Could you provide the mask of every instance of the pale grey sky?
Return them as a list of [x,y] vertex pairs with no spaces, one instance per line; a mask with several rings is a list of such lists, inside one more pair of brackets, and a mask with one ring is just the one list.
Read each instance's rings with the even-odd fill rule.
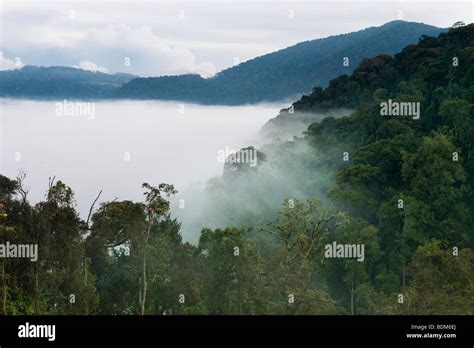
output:
[[381,25],[391,20],[400,19],[447,27],[459,20],[469,23],[473,21],[473,0],[453,1],[432,0],[428,1],[349,1],[213,0],[175,1],[167,0],[58,0],[54,1],[28,0],[0,0],[0,69],[10,69],[23,64],[49,66],[53,65],[76,66],[84,69],[108,72],[127,72],[144,76],[168,75],[186,73],[198,73],[206,77],[233,65],[236,60],[241,62],[304,41]]

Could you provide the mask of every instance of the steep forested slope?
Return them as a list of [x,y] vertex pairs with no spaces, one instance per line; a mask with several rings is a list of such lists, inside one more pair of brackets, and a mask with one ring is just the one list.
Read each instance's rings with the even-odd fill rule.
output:
[[[326,86],[329,80],[343,73],[350,73],[361,61],[364,57],[370,57],[382,53],[395,54],[408,44],[415,43],[423,35],[435,36],[445,30],[424,24],[399,21],[392,21],[380,27],[373,27],[356,32],[303,42],[291,47],[256,58],[222,71],[212,78],[204,79],[197,75],[173,76],[135,79],[124,85],[119,92],[119,96],[143,99],[171,99],[213,104],[239,104],[288,99],[309,92],[315,86]],[[343,65],[345,56],[348,58],[347,64]]]
[[[275,197],[287,196],[280,218],[274,227],[275,239],[253,230],[250,237],[267,257],[280,248],[272,246],[272,241],[283,248],[288,239],[304,248],[319,242],[312,236],[310,223],[321,212],[312,209],[314,202],[302,203],[306,197],[316,196],[346,216],[334,229],[327,231],[327,241],[365,244],[367,259],[363,262],[344,259],[325,261],[323,280],[314,274],[313,288],[326,288],[333,299],[352,313],[403,313],[408,314],[473,313],[474,237],[474,161],[473,157],[474,125],[474,24],[452,30],[435,38],[424,38],[419,44],[408,46],[394,57],[383,55],[364,60],[351,75],[344,75],[330,82],[327,88],[315,88],[313,92],[293,104],[291,118],[299,113],[324,115],[338,109],[355,110],[342,117],[327,117],[310,125],[303,138],[267,146],[261,149],[267,156],[267,162],[259,166],[259,175],[242,175],[240,179],[214,181],[209,187],[208,211],[220,217],[225,216],[225,211],[232,211],[229,217],[233,225],[258,226],[276,212]],[[392,103],[419,103],[419,114],[383,115],[382,108],[390,99]],[[316,257],[324,259],[320,250]]]

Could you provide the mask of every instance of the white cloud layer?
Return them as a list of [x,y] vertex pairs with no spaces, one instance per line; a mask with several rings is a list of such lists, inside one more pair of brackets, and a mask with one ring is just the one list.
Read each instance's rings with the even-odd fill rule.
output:
[[24,65],[20,59],[19,59],[16,61],[9,59],[8,58],[4,56],[3,52],[0,52],[0,71],[7,70],[11,70],[18,69],[24,66]]
[[183,46],[171,44],[154,33],[151,27],[147,26],[133,27],[123,24],[115,24],[102,27],[95,27],[87,30],[82,39],[76,41],[75,46],[81,50],[86,50],[87,46],[95,47],[94,54],[100,58],[104,59],[108,55],[113,54],[116,61],[121,63],[123,67],[122,70],[127,70],[128,66],[133,68],[129,69],[140,75],[150,76],[166,74],[198,73],[207,76],[214,74],[216,69],[214,65],[208,62],[198,63],[194,54],[187,48]]
[[96,72],[108,73],[109,72],[108,68],[99,66],[96,64],[90,61],[81,61],[78,66],[72,66],[75,68],[79,68],[79,69],[91,71]]
[[[106,66],[110,73],[125,72],[145,76],[170,75],[186,73],[195,73],[208,76],[233,65],[234,57],[238,57],[240,62],[304,41],[359,30],[371,26],[377,26],[396,19],[402,14],[404,20],[426,23],[446,28],[457,21],[472,22],[472,2],[468,0],[456,1],[456,7],[449,0],[409,1],[298,1],[293,2],[276,0],[258,1],[218,0],[194,1],[141,0],[99,1],[78,0],[72,1],[25,1],[1,0],[0,20],[1,28],[0,47],[7,57],[20,57],[29,64],[46,66],[57,65],[73,66],[81,62],[92,62],[99,69]],[[2,66],[11,66],[11,60],[2,57]]]

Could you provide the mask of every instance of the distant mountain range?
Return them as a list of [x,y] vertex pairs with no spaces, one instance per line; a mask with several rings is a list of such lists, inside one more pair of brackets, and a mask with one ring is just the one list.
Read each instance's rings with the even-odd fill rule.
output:
[[448,30],[420,23],[393,21],[379,27],[372,27],[361,31],[308,41],[253,59],[222,71],[210,78],[203,78],[198,75],[185,75],[142,78],[127,74],[105,74],[64,67],[36,67],[28,66],[18,70],[0,72],[0,96],[26,98],[88,98],[107,99],[111,98],[175,100],[208,104],[237,105],[251,103],[276,101],[297,98],[303,94],[311,92],[314,87],[326,87],[331,79],[343,74],[351,74],[363,58],[383,54],[394,55],[407,45],[417,43],[422,36],[436,36]]
[[0,71],[0,97],[37,98],[51,99],[62,98],[81,98],[92,99],[97,98],[102,99],[115,98],[118,90],[122,85],[137,77],[134,75],[121,73],[113,74],[108,74],[83,70],[70,67],[46,67],[26,66],[17,70]]

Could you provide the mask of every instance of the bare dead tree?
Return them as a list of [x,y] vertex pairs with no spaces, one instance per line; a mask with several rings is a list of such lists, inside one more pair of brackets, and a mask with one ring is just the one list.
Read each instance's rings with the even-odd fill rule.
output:
[[22,201],[25,205],[27,203],[27,199],[28,191],[25,187],[24,182],[26,178],[27,174],[23,171],[19,171],[21,172],[17,175],[16,180],[18,187],[18,192],[20,195],[22,199]]
[[[94,209],[94,207],[100,197],[102,193],[101,189],[98,194],[92,203],[89,210],[86,222],[86,230],[89,231],[91,229],[89,225],[91,216]],[[84,277],[84,285],[87,289],[88,283],[88,279],[87,275],[88,273],[87,266],[87,262],[86,253],[84,249],[83,261]],[[87,301],[86,302],[86,314],[90,313],[89,312],[89,307]]]
[[86,226],[87,230],[90,230],[90,225],[89,227],[90,220],[94,207],[96,203],[100,197],[102,193],[102,190],[100,190],[100,191],[91,205],[89,211],[86,222]]

